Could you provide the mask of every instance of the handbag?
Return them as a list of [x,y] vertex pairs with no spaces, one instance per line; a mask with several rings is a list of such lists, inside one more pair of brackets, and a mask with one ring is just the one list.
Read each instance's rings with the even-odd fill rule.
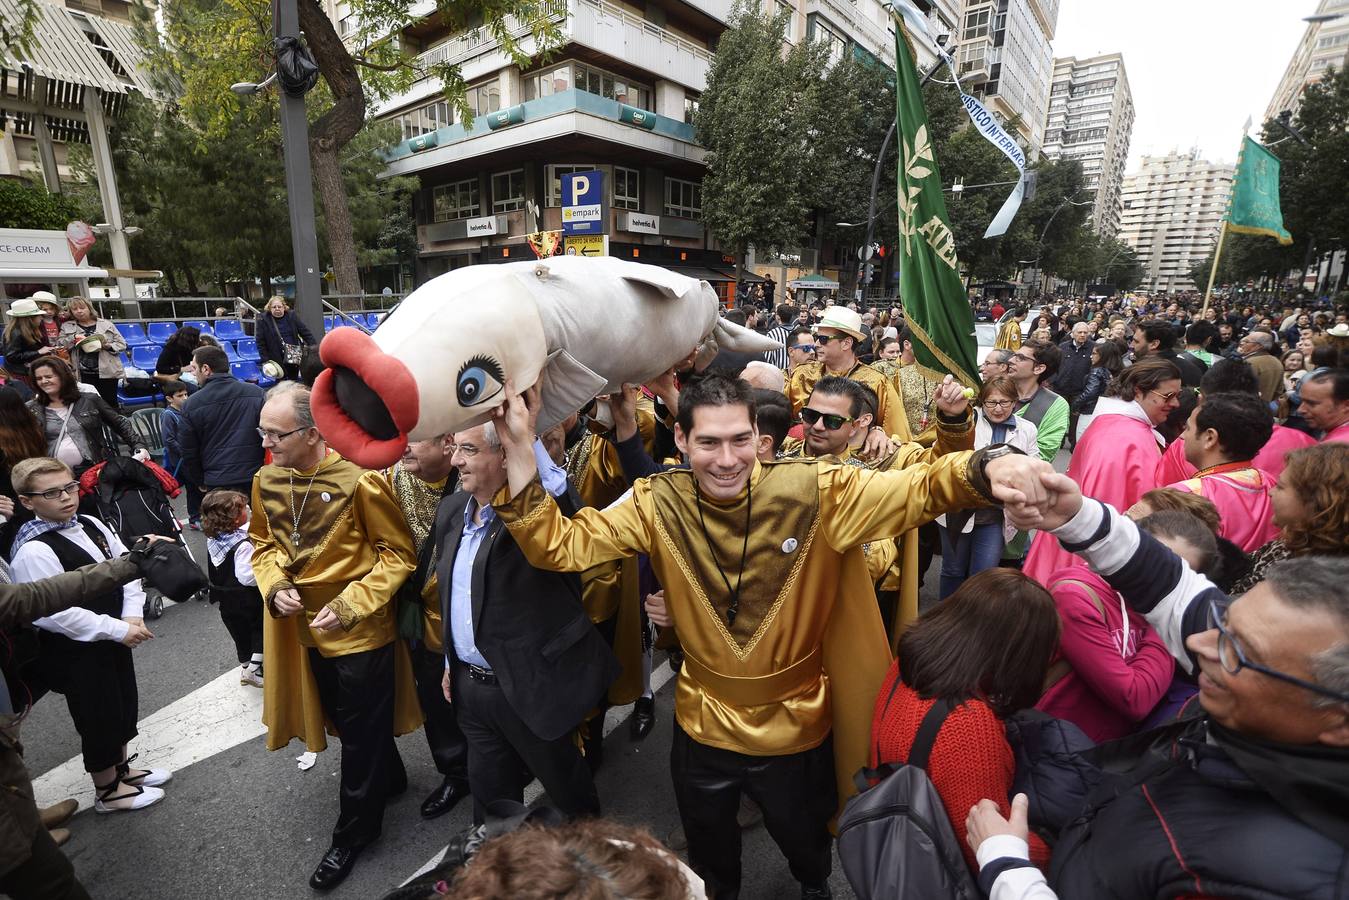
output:
[[[149,545],[143,548],[143,557],[137,562],[143,579],[163,595],[176,602],[184,602],[207,587],[206,575],[190,556],[185,548],[178,543],[166,541],[145,542]],[[136,549],[141,549],[139,541]]]

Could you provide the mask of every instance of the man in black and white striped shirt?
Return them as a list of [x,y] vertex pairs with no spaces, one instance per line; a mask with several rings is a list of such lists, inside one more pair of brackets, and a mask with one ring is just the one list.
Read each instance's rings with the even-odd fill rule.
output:
[[798,310],[790,304],[779,304],[776,309],[778,324],[766,333],[769,338],[782,344],[783,348],[763,352],[763,360],[774,366],[783,370],[788,370],[790,362],[786,348],[788,337],[795,326],[798,316]]

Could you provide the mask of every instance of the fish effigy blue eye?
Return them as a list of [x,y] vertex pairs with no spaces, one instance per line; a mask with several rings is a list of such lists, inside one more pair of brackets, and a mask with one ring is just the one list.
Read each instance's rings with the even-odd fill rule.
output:
[[482,403],[499,393],[504,388],[504,376],[500,367],[494,360],[484,357],[475,357],[465,363],[456,380],[456,394],[459,404],[465,408]]

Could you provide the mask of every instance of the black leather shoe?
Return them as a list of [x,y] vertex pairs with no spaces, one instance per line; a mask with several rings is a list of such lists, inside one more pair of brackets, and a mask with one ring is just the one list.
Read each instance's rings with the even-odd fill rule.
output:
[[360,848],[353,848],[330,846],[311,876],[309,883],[312,889],[323,891],[330,890],[340,884],[350,873],[360,852]]
[[654,697],[641,697],[636,700],[630,726],[632,740],[642,740],[650,733],[655,724]]
[[421,816],[426,819],[432,819],[440,816],[451,810],[459,801],[468,796],[470,792],[467,784],[462,781],[446,777],[440,786],[431,792],[423,802],[420,808]]
[[832,900],[833,894],[827,882],[823,886],[817,887],[813,887],[802,884],[801,900]]

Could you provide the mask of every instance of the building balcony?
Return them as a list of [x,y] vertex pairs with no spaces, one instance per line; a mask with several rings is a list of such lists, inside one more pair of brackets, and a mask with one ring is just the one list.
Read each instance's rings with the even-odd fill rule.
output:
[[[893,62],[894,39],[889,30],[889,23],[883,12],[881,4],[869,2],[854,3],[849,0],[807,0],[805,11],[807,17],[813,14],[818,15],[844,29],[848,37],[861,45],[869,52],[886,62]],[[930,22],[934,20],[934,14],[929,11],[928,18]]]
[[384,175],[411,174],[439,166],[490,155],[519,154],[550,141],[562,139],[573,145],[600,143],[623,148],[625,152],[691,165],[701,165],[706,152],[696,143],[693,125],[580,90],[569,90],[476,117],[471,129],[456,123],[397,144],[384,154],[388,166]]

